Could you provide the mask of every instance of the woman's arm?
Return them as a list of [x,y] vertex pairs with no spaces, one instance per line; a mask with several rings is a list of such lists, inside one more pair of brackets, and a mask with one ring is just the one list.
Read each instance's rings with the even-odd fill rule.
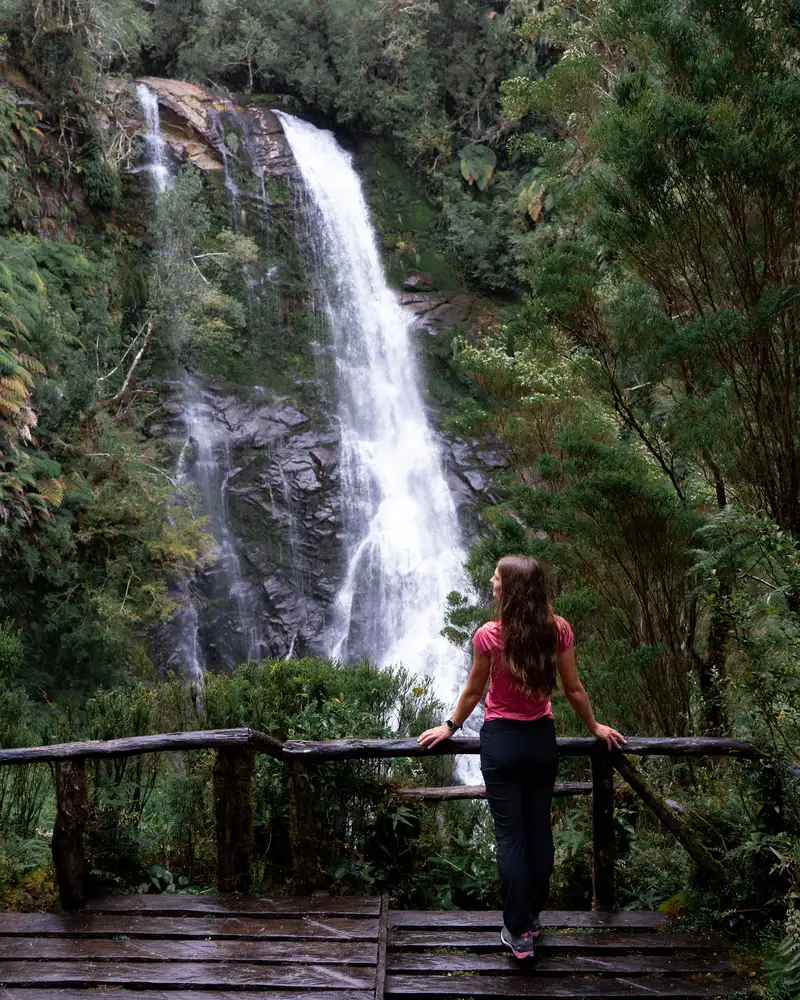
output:
[[573,646],[558,656],[558,668],[564,692],[573,709],[582,720],[593,735],[605,740],[609,749],[619,748],[625,742],[625,738],[618,732],[610,727],[598,723],[593,714],[588,696],[578,676],[574,648]]
[[[472,713],[482,697],[489,677],[490,667],[490,658],[475,651],[474,654],[472,668],[465,687],[451,718],[460,727]],[[418,742],[430,748],[450,737],[452,733],[446,723],[421,733]]]

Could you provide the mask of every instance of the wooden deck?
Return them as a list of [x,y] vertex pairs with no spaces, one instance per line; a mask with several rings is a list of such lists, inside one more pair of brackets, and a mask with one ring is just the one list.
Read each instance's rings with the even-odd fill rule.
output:
[[0,914],[0,999],[5,1000],[88,1000],[103,994],[114,1000],[220,1000],[234,992],[247,992],[253,1000],[381,1000],[385,997],[421,998],[538,997],[721,997],[747,985],[734,974],[724,943],[719,938],[667,933],[660,913],[550,912],[542,915],[545,928],[533,964],[517,964],[499,944],[501,916],[498,912],[424,912],[389,910],[385,899],[330,897],[263,899],[216,896],[124,895],[95,900],[80,915]]

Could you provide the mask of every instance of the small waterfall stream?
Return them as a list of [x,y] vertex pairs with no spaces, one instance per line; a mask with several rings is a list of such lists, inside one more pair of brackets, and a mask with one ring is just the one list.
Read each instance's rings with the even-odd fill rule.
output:
[[157,196],[169,185],[171,177],[168,162],[168,148],[161,132],[159,107],[157,98],[154,92],[144,84],[140,83],[136,87],[137,94],[147,125],[147,131],[143,134],[148,157],[147,169],[150,173]]
[[[185,441],[178,460],[176,479],[180,488],[175,498],[176,503],[185,504],[190,489],[200,496],[201,508],[196,513],[210,518],[209,528],[215,539],[212,565],[199,577],[187,582],[179,594],[181,608],[172,621],[172,642],[175,646],[169,663],[196,679],[204,673],[207,665],[232,669],[240,662],[260,658],[263,646],[256,615],[256,608],[242,575],[235,537],[230,526],[227,503],[228,486],[243,469],[233,467],[228,430],[205,397],[200,384],[185,371],[180,378],[181,418],[185,432]],[[145,141],[148,158],[147,166],[158,201],[171,185],[168,151],[161,129],[157,96],[141,82],[136,90],[148,125]]]
[[[178,481],[199,491],[202,502],[202,513],[211,518],[210,527],[216,542],[212,565],[206,573],[205,599],[215,613],[206,616],[207,644],[215,649],[216,659],[215,666],[232,667],[247,660],[260,658],[262,643],[248,586],[243,579],[235,538],[230,526],[227,499],[228,487],[243,470],[233,465],[227,428],[219,422],[213,409],[203,397],[203,391],[196,381],[186,374],[182,381],[184,392],[184,407],[182,415],[187,437],[179,459]],[[231,631],[238,637],[236,655],[231,663],[224,662],[226,655],[220,644],[219,628],[214,623],[224,624],[226,634]]]
[[341,475],[348,557],[347,574],[335,604],[329,644],[330,655],[349,662],[367,655],[383,665],[403,663],[408,669],[434,677],[437,693],[449,707],[464,670],[462,655],[441,634],[447,593],[468,590],[457,515],[420,392],[417,361],[411,343],[409,321],[386,282],[361,185],[350,158],[329,133],[284,113],[278,113],[301,175],[307,199],[304,219],[317,279],[319,306],[326,313],[333,340],[338,393],[341,446]]

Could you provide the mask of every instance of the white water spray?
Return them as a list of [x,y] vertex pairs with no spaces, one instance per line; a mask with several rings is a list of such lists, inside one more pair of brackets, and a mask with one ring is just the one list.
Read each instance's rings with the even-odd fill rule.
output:
[[148,156],[147,168],[151,175],[157,195],[171,185],[169,165],[168,147],[161,130],[159,109],[157,96],[146,84],[139,83],[136,88],[138,98],[144,114],[147,125],[147,130],[144,134],[144,138]]
[[368,655],[381,665],[402,663],[407,669],[433,677],[438,695],[449,708],[464,677],[463,655],[440,634],[448,592],[469,590],[455,505],[443,472],[439,452],[423,406],[417,362],[411,342],[409,321],[386,282],[361,185],[350,158],[330,133],[278,112],[307,192],[308,237],[318,276],[319,304],[327,315],[333,339],[338,388],[341,437],[341,484],[346,522],[348,565],[346,577],[336,602],[329,645],[330,654],[347,662]]

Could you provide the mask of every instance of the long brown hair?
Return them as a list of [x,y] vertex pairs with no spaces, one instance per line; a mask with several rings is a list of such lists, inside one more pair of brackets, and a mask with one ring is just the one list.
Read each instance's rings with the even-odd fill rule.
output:
[[545,576],[540,563],[533,556],[509,555],[500,559],[497,566],[501,582],[501,592],[497,605],[497,614],[501,625],[504,644],[504,663],[516,685],[528,698],[540,692],[550,693],[557,684],[557,666],[558,630],[548,597]]

